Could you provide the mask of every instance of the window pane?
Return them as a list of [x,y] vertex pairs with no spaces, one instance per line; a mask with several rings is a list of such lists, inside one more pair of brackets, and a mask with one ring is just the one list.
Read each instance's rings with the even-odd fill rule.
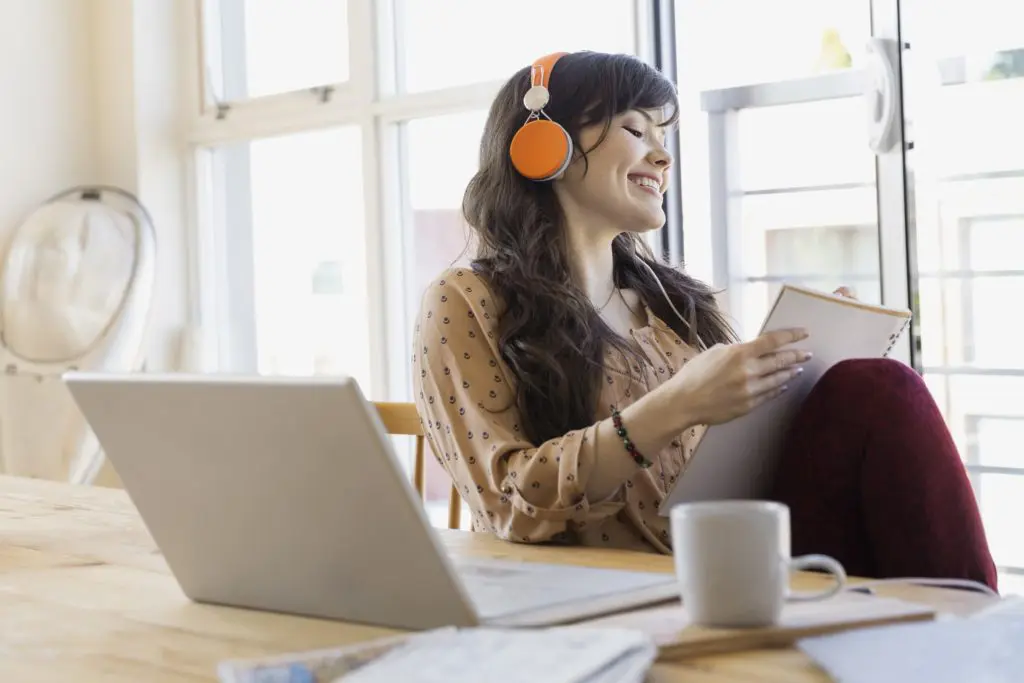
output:
[[220,150],[226,161],[223,204],[225,208],[225,256],[236,275],[227,282],[228,304],[252,311],[254,325],[248,329],[255,338],[247,341],[256,348],[255,368],[238,368],[263,374],[349,374],[357,380],[366,395],[370,393],[368,320],[369,316],[366,283],[365,246],[360,131],[354,126],[256,140]]
[[983,521],[993,558],[997,565],[1020,567],[1024,567],[1024,544],[1020,535],[1021,501],[1024,497],[1024,476],[1000,474],[980,474],[976,487],[980,502]]
[[[934,165],[929,171],[940,177],[958,176],[974,173],[1019,170],[1024,153],[1024,136],[1019,133],[1019,114],[1024,108],[1024,77],[1004,80],[990,80],[918,90],[919,100],[915,102],[914,117],[915,147],[921,139],[941,145],[941,151],[925,149],[925,153]],[[967,126],[972,126],[972,134],[966,137],[963,132]],[[1020,76],[1024,76],[1024,52],[1022,52],[1021,67]],[[975,127],[972,122],[985,122]]]
[[1024,377],[1016,376],[947,374],[926,371],[924,378],[945,418],[951,434],[965,460],[977,464],[1008,467],[1024,467],[1024,454],[1019,441],[1005,441],[1008,436],[1024,434],[1024,425],[1018,423],[1024,420],[1021,398],[1024,394]]
[[369,389],[369,354],[367,332],[368,311],[365,262],[361,142],[358,128],[350,127],[263,140],[251,143],[252,204],[257,340],[260,372],[278,373],[353,374],[367,393]]
[[872,187],[847,190],[831,190],[775,193],[750,195],[733,203],[735,210],[728,228],[737,234],[729,239],[733,251],[730,302],[730,312],[737,319],[739,332],[744,339],[757,333],[782,283],[798,284],[830,292],[841,286],[850,287],[861,301],[881,303],[876,203]]
[[968,448],[966,456],[969,463],[985,466],[1019,468],[1024,472],[1024,418],[977,417],[968,419]]
[[925,364],[931,366],[971,366],[998,369],[1024,369],[1024,363],[1017,334],[1019,323],[1013,316],[1007,315],[1006,301],[1020,301],[1024,294],[1024,276],[987,277],[980,275],[940,277],[922,277],[920,289],[923,350]]
[[1012,219],[988,219],[976,221],[968,225],[967,236],[968,267],[975,271],[1024,270],[1024,216]]
[[234,101],[304,89],[315,86],[346,81],[349,75],[347,0],[206,0],[205,23],[208,30],[208,74],[214,91],[219,99]]
[[633,2],[625,0],[522,0],[512,3],[474,2],[463,0],[396,0],[399,24],[402,28],[399,37],[399,81],[406,91],[421,91],[505,79],[540,56],[557,51],[590,50],[621,53],[635,53]]
[[688,68],[694,65],[693,58],[699,55],[700,61],[695,83],[701,89],[783,80],[864,65],[864,47],[870,34],[870,3],[852,0],[725,0],[683,0],[677,2],[676,25],[677,41],[685,56],[681,55],[681,66]]
[[[403,215],[407,217],[403,230],[406,253],[416,256],[406,268],[406,292],[412,304],[408,309],[416,316],[423,290],[444,269],[455,264],[466,265],[473,255],[472,233],[462,217],[461,204],[466,185],[478,167],[479,144],[486,117],[486,111],[467,112],[412,120],[402,125],[401,138],[407,162],[405,209]],[[425,465],[426,506],[431,521],[435,526],[446,527],[451,478],[428,452]],[[463,506],[462,524],[467,529],[470,522],[469,507]],[[414,322],[409,320],[408,335]]]
[[740,186],[744,191],[797,187],[804,187],[851,183],[873,184],[875,177],[875,159],[860,133],[864,124],[863,102],[856,98],[840,99],[742,110],[738,115],[739,169]]
[[406,252],[416,254],[411,286],[417,302],[424,288],[444,269],[456,262],[466,264],[472,255],[471,232],[462,217],[461,204],[467,184],[478,167],[479,147],[486,116],[486,111],[467,112],[412,120],[404,124],[403,139],[407,151],[408,181],[407,215],[411,218],[411,224],[405,226],[405,238],[412,249]]

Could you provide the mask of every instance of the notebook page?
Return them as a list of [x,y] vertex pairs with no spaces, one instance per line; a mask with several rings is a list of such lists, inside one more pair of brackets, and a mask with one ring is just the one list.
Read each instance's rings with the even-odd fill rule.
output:
[[854,358],[876,358],[886,356],[911,320],[910,311],[886,308],[791,285],[784,285],[763,325],[761,333],[795,327],[804,327],[810,332],[810,338],[798,344],[801,348],[808,348],[814,352],[819,366],[828,367],[843,360]]
[[885,357],[909,323],[910,312],[869,305],[841,297],[798,287],[786,285],[781,290],[762,327],[762,332],[798,327],[807,329],[810,336],[796,346],[813,352],[814,358],[805,364],[802,376],[791,382],[787,392],[743,416],[723,425],[713,425],[706,432],[685,472],[658,511],[666,517],[671,507],[682,502],[721,498],[723,490],[730,497],[759,498],[764,496],[787,428],[812,388],[824,373],[835,364],[848,359]]

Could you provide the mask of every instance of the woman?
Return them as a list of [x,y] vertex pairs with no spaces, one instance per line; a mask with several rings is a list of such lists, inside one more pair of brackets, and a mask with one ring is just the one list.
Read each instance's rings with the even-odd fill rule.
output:
[[[708,287],[653,258],[641,235],[664,224],[662,201],[672,160],[665,148],[665,129],[674,122],[677,104],[674,86],[651,67],[630,56],[575,52],[517,72],[503,87],[492,106],[483,136],[479,170],[466,191],[463,210],[480,243],[473,266],[444,272],[426,289],[417,327],[414,357],[417,404],[431,448],[473,511],[473,528],[519,543],[555,542],[670,552],[669,521],[656,513],[659,504],[684,469],[706,427],[744,414],[800,380],[802,331],[782,331],[738,344]],[[866,360],[841,363],[819,380],[791,430],[778,474],[775,497],[791,506],[794,553],[822,552],[838,558],[851,574],[866,576],[936,576],[974,579],[995,586],[996,576],[973,494],[954,445],[930,394],[915,373],[897,362]],[[526,178],[521,154],[514,167],[509,151],[528,114],[522,105],[531,83],[550,86],[525,101],[564,128],[574,146],[569,163],[548,182]]]

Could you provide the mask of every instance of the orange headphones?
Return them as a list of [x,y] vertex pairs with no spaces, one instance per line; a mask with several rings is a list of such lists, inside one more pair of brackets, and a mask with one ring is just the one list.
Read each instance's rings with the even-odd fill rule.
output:
[[521,175],[536,182],[552,180],[563,172],[572,159],[573,147],[570,135],[562,126],[550,119],[543,109],[550,100],[549,84],[552,70],[559,59],[567,53],[556,52],[537,59],[531,66],[531,86],[523,98],[524,105],[530,113],[526,121],[513,138],[509,151],[512,164]]

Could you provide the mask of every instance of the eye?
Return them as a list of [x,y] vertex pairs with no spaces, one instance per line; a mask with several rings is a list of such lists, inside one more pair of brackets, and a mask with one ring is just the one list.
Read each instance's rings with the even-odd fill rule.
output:
[[643,138],[644,134],[643,132],[631,127],[627,126],[623,126],[624,129],[632,135],[638,138]]

